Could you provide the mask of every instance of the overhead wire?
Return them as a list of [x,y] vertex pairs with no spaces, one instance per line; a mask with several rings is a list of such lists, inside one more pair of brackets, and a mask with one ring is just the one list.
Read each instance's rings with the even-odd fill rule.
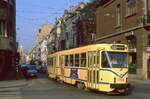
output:
[[[33,15],[34,14],[35,15],[40,14],[44,15],[42,14],[47,15],[49,15],[46,17],[50,17],[52,15],[56,15],[56,18],[58,14],[59,16],[63,14],[65,9],[66,8],[59,8],[49,7],[33,4],[31,4],[31,3],[27,6],[31,6],[35,8],[40,8],[41,10],[37,9],[35,11],[19,10],[16,11],[17,15],[17,18],[22,18],[24,22],[25,21],[31,23],[35,22],[34,25],[36,25],[40,27],[41,25],[41,21],[40,23],[41,19],[48,19],[44,17],[39,16],[41,17],[40,18],[28,16],[28,17],[21,15],[18,14],[28,14]],[[23,39],[22,37],[23,40],[27,40],[32,37],[33,37],[35,36],[30,34],[25,37],[23,36],[22,35]],[[67,6],[69,7],[71,3],[71,1],[69,0],[63,0],[66,1]],[[78,1],[85,1],[83,0],[75,0]],[[46,9],[44,10],[41,9]]]
[[20,10],[15,11],[18,13],[23,13],[36,14],[63,14],[63,12],[55,12],[57,11],[53,12],[47,11],[49,12],[41,11],[33,11],[29,10],[31,11]]

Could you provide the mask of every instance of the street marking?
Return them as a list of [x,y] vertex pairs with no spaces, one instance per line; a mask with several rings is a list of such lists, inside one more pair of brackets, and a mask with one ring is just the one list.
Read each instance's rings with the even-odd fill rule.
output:
[[8,96],[4,97],[0,97],[0,99],[22,99],[22,97],[18,96],[13,96],[9,97]]
[[4,88],[0,90],[0,99],[22,99],[23,97],[22,98],[20,88]]
[[18,91],[16,92],[0,92],[0,96],[3,95],[20,95],[22,93]]

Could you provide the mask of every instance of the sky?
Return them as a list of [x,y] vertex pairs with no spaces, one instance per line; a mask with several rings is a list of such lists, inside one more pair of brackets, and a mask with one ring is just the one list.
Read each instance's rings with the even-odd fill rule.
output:
[[68,7],[72,5],[76,5],[80,2],[83,1],[85,2],[89,0],[16,0],[16,25],[17,37],[17,41],[18,41],[20,45],[22,45],[27,53],[35,46],[36,37],[38,32],[38,30],[43,24],[50,23],[54,24],[56,17],[62,16],[64,11],[64,10],[70,8]]

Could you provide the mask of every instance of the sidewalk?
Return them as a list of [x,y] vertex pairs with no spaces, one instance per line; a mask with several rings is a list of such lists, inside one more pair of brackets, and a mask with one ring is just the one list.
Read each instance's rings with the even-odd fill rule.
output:
[[129,74],[129,82],[132,84],[139,84],[150,85],[150,80],[141,80],[137,79],[136,75],[132,74]]
[[19,87],[27,85],[27,81],[25,80],[15,80],[13,81],[0,81],[0,89],[3,88],[17,87]]

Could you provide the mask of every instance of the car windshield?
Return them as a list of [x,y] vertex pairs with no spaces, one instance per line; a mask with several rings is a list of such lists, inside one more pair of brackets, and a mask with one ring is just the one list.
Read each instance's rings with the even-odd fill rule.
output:
[[128,63],[127,58],[127,53],[125,52],[108,52],[104,51],[106,52],[102,52],[102,67],[105,68],[127,68],[128,65],[126,64]]
[[28,68],[30,70],[35,70],[37,68],[33,65],[29,65]]

